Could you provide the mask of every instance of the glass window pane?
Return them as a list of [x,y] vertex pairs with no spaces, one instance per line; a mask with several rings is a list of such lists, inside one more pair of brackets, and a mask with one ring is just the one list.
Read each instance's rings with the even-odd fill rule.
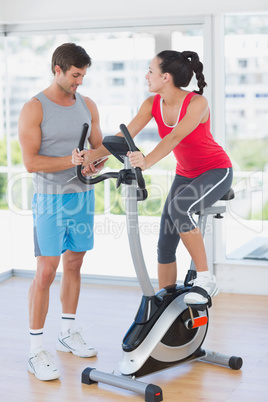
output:
[[4,119],[4,104],[5,82],[4,78],[5,66],[5,48],[4,37],[0,35],[0,139],[1,143],[0,150],[1,153],[0,158],[0,165],[5,165],[6,167],[6,155],[3,155],[3,150],[2,150],[5,145],[3,142],[5,136]]
[[[74,42],[84,47],[92,58],[92,65],[84,79],[83,85],[79,89],[80,93],[93,99],[96,103],[100,113],[102,130],[104,135],[114,134],[119,131],[119,125],[123,123],[127,124],[137,112],[143,101],[150,95],[145,78],[151,59],[163,49],[186,50],[190,49],[198,52],[202,59],[203,53],[203,29],[201,24],[195,27],[187,26],[175,26],[147,27],[133,31],[77,33],[69,33],[65,35],[31,35],[7,37],[7,66],[8,76],[6,81],[8,89],[6,98],[8,103],[11,165],[10,184],[10,208],[16,215],[16,222],[24,223],[20,228],[30,233],[32,223],[30,213],[33,188],[30,177],[24,170],[18,140],[17,124],[19,113],[24,103],[40,91],[49,86],[53,77],[50,68],[51,56],[56,47],[65,42]],[[172,154],[158,165],[157,169],[168,171],[160,174],[155,171],[153,176],[149,178],[151,197],[140,209],[141,215],[146,215],[144,230],[141,234],[145,243],[157,240],[159,215],[175,170],[175,161]],[[99,218],[96,229],[98,233],[107,235],[114,240],[120,235],[120,242],[115,243],[122,249],[121,241],[126,243],[124,249],[128,249],[127,236],[123,236],[119,229],[125,226],[124,217],[116,224],[117,231],[113,232],[110,225],[106,228],[105,216],[101,218],[102,212],[111,212],[118,215],[124,211],[122,198],[111,181],[109,194],[107,195],[107,182],[96,187],[96,214]],[[156,125],[152,119],[137,140],[138,146],[147,153],[159,139]],[[98,245],[88,256],[89,264],[84,264],[85,273],[95,273],[95,270],[88,272],[88,266],[92,266],[91,262],[95,255],[98,260],[99,252]],[[13,255],[13,264],[19,269],[25,269],[25,262]],[[109,262],[99,269],[98,274],[111,275]],[[133,270],[126,271],[124,266],[124,272],[113,272],[112,275],[134,276]],[[151,261],[151,246],[145,248],[145,260]],[[156,277],[155,263],[148,267],[151,277]],[[35,261],[31,266],[30,255],[27,255],[27,267],[35,269]],[[189,89],[197,89],[194,81],[189,84]],[[32,251],[32,242],[27,244],[28,250]],[[148,236],[148,227],[155,231]],[[148,225],[147,216],[154,220]],[[185,269],[188,269],[189,263],[184,263]],[[180,275],[184,278],[184,272],[180,270]],[[111,157],[110,166],[114,164]]]
[[[128,124],[137,112],[143,101],[152,94],[148,91],[146,77],[151,59],[160,51],[170,49],[181,51],[189,49],[195,51],[203,58],[203,25],[193,27],[180,25],[182,26],[149,27],[137,32],[92,33],[71,35],[70,40],[78,43],[86,49],[92,58],[92,64],[84,80],[83,86],[78,90],[83,94],[92,98],[96,103],[100,113],[102,131],[104,135],[111,135],[117,133],[121,123]],[[151,277],[156,277],[156,248],[160,215],[175,169],[175,161],[173,153],[156,165],[154,170],[146,176],[147,187],[150,195],[147,200],[139,205],[139,212],[141,220],[141,228],[142,244],[150,243],[150,247],[143,247],[145,260],[149,262],[148,269]],[[140,149],[145,153],[149,152],[159,140],[157,127],[153,119],[137,138],[136,142]],[[110,185],[110,212],[117,215],[124,213],[124,205],[120,193],[116,190],[113,181]],[[179,273],[179,279],[183,279],[190,263],[190,258],[181,246],[179,251],[181,263]],[[115,218],[115,226],[110,222],[112,235],[117,236],[120,227],[124,225],[124,217]],[[119,242],[115,242],[114,247],[120,243],[120,249],[128,250],[127,240],[122,233]],[[113,275],[135,276],[133,270],[126,271],[126,266],[123,271],[113,272]],[[95,186],[96,199],[100,200],[103,196],[103,186]],[[102,264],[101,271],[104,275],[111,275],[109,264]],[[100,224],[102,217],[97,217],[97,233],[102,233],[105,225]],[[197,89],[195,79],[189,85],[188,90]],[[101,205],[100,213],[108,212],[106,203]],[[96,241],[96,249],[92,252],[98,254],[98,246]],[[113,167],[113,161],[111,157],[108,163]],[[152,250],[153,246],[155,251],[152,259]]]
[[267,77],[268,53],[268,15],[246,16],[226,16],[225,25],[226,89],[226,149],[233,161],[235,175],[234,182],[236,197],[230,204],[230,212],[228,217],[227,242],[227,254],[234,258],[245,258],[252,251],[268,241],[268,107],[268,81]]
[[22,107],[30,98],[48,86],[52,79],[52,74],[50,64],[52,53],[58,45],[68,40],[68,36],[64,35],[55,35],[49,35],[16,36],[11,36],[7,38],[8,60],[8,98],[10,114],[11,157],[12,165],[22,165],[22,161],[17,137],[18,131],[17,127],[19,114]]
[[[92,58],[92,65],[87,74],[80,92],[85,95],[90,97],[97,103],[100,113],[102,130],[104,135],[110,135],[118,132],[120,123],[127,123],[134,117],[143,101],[150,95],[145,77],[147,73],[151,59],[162,50],[171,49],[181,51],[190,49],[197,52],[203,59],[203,30],[202,25],[194,26],[175,26],[151,27],[144,28],[142,32],[133,32],[93,33],[71,35],[70,40],[79,44],[84,47]],[[151,148],[153,143],[159,140],[155,122],[152,120],[143,131],[138,141],[142,146],[144,151]],[[167,169],[174,168],[174,160],[172,155],[161,164],[161,168]],[[194,78],[187,89],[196,89],[196,83]]]
[[5,62],[6,58],[4,57],[5,53],[5,46],[4,37],[0,35],[0,209],[7,209],[7,201],[6,197],[7,189],[7,142],[5,120],[5,93],[6,89],[5,84],[5,78],[4,80],[6,65],[5,67]]
[[[24,211],[31,208],[31,199],[33,191],[33,187],[31,181],[25,182],[25,169],[23,165],[22,156],[18,138],[18,119],[22,106],[36,94],[48,86],[52,79],[52,74],[50,64],[52,53],[58,45],[68,40],[68,35],[49,35],[13,36],[7,37],[7,69],[8,73],[6,82],[5,103],[9,114],[8,122],[6,122],[6,133],[9,137],[11,174],[10,179],[10,197],[9,201],[11,210],[20,210]],[[1,163],[1,154],[5,152],[6,159],[6,153],[1,146],[0,157],[0,165]],[[7,141],[5,136],[3,140],[0,136],[0,141]]]
[[[6,209],[8,208],[7,199],[7,172],[3,173],[5,172],[2,171],[7,170],[0,167],[0,209]],[[3,226],[2,227],[3,229]]]

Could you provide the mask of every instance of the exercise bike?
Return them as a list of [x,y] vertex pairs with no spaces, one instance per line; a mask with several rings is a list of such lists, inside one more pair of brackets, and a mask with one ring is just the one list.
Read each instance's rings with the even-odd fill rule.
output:
[[[137,277],[143,294],[140,305],[133,323],[122,340],[122,355],[119,365],[120,375],[105,373],[89,367],[82,372],[82,383],[87,384],[101,382],[142,394],[147,402],[157,402],[163,400],[162,390],[159,386],[142,382],[135,378],[188,361],[197,360],[223,365],[238,371],[243,365],[242,357],[228,356],[206,350],[202,348],[208,329],[209,318],[208,309],[211,305],[211,298],[206,305],[185,305],[184,296],[191,288],[191,280],[197,276],[193,261],[185,277],[184,284],[169,286],[155,293],[148,275],[143,255],[138,228],[138,220],[137,203],[147,198],[147,192],[144,179],[140,168],[132,168],[127,157],[128,150],[132,152],[138,150],[125,125],[121,124],[120,129],[125,137],[113,136],[105,136],[103,144],[111,154],[124,164],[124,168],[118,172],[108,172],[92,178],[83,176],[81,166],[77,166],[77,176],[84,184],[95,184],[107,179],[117,179],[116,187],[125,184],[126,219],[130,250]],[[199,211],[199,222],[204,235],[207,215],[216,212],[220,217],[225,208],[214,211],[215,207],[211,206],[207,211]],[[84,124],[78,149],[84,149],[88,125]],[[231,189],[223,199],[232,199],[234,195]]]

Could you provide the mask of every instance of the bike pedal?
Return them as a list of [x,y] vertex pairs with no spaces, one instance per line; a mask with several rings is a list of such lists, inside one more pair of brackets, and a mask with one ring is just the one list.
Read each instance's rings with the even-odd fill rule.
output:
[[195,317],[193,321],[191,318],[191,324],[190,328],[193,329],[200,327],[204,325],[207,325],[208,321],[208,319],[206,315],[205,316]]
[[187,307],[189,307],[193,309],[193,310],[204,311],[206,310],[206,308],[211,306],[211,305],[209,306],[209,303],[204,303],[206,304],[187,304]]
[[188,307],[190,307],[193,309],[197,310],[202,311],[206,310],[206,308],[210,308],[212,306],[212,302],[211,298],[207,292],[207,291],[202,288],[198,286],[193,286],[190,291],[193,292],[193,291],[203,296],[208,299],[208,302],[206,303],[200,303],[190,304],[186,303]]

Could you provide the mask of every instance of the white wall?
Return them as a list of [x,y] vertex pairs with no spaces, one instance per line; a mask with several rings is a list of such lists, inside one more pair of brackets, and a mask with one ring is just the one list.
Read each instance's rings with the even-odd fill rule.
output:
[[133,1],[127,0],[115,0],[111,1],[107,0],[80,0],[76,3],[69,0],[48,0],[44,1],[30,0],[0,0],[0,22],[4,22],[8,24],[21,23],[55,22],[58,21],[64,22],[71,21],[100,21],[123,20],[157,18],[166,18],[187,15],[191,16],[198,15],[247,12],[252,13],[266,11],[268,10],[268,0],[256,0],[249,2],[242,0],[227,0],[223,1],[211,0],[192,0],[184,2],[177,0],[137,0]]
[[6,19],[6,0],[0,0],[0,24],[4,23]]

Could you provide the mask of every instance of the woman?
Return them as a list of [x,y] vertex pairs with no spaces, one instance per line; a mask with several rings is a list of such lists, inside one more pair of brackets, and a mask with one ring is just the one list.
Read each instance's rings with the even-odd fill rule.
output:
[[[129,124],[128,129],[132,137],[136,136],[154,116],[161,140],[158,144],[146,157],[140,152],[129,153],[129,159],[132,167],[139,167],[144,170],[149,168],[173,151],[177,161],[176,174],[165,204],[162,214],[158,244],[158,271],[159,287],[163,288],[176,283],[177,274],[176,249],[181,239],[195,263],[198,277],[193,281],[194,288],[187,293],[184,300],[189,304],[204,304],[208,302],[208,294],[211,298],[219,292],[215,277],[208,270],[206,254],[202,235],[193,217],[194,213],[218,201],[230,188],[232,181],[232,164],[226,153],[214,140],[210,131],[210,113],[207,100],[202,94],[206,84],[203,73],[203,66],[197,53],[190,51],[179,52],[168,50],[160,53],[152,60],[146,77],[150,91],[156,94],[146,99],[143,103],[137,114]],[[108,154],[103,146],[90,153],[73,151],[73,163],[82,164],[84,158],[88,173],[94,173],[94,167],[89,163]],[[192,93],[181,88],[188,86],[195,73],[199,90]],[[198,287],[208,293],[198,292]]]

